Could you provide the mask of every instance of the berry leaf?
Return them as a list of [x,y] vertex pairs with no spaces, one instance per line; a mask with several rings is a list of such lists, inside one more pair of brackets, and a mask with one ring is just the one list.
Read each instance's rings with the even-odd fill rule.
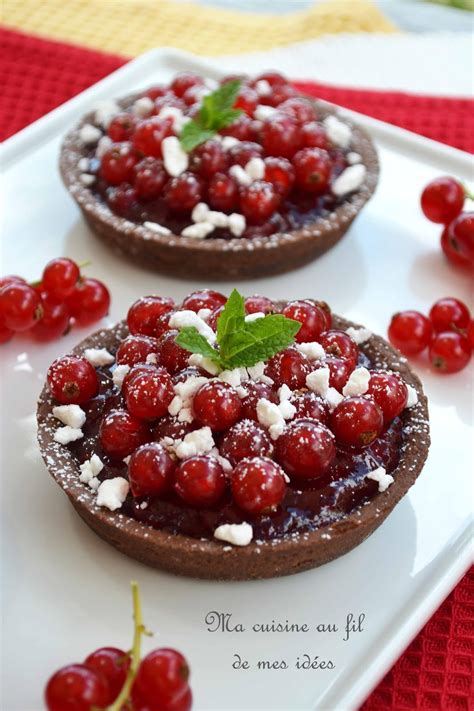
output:
[[221,86],[215,91],[204,97],[200,110],[196,117],[184,126],[180,136],[180,141],[184,150],[188,152],[215,135],[221,129],[233,123],[241,114],[241,109],[232,109],[240,88],[241,82],[236,79]]
[[294,338],[301,327],[301,323],[292,319],[287,318],[280,314],[274,314],[260,318],[245,324],[245,330],[233,336],[225,359],[226,367],[250,367],[261,361],[265,361],[277,353],[286,348],[294,342]]
[[220,355],[218,351],[212,347],[206,339],[199,333],[195,327],[186,327],[181,330],[174,340],[178,345],[189,352],[199,354],[209,358],[218,363],[220,363]]
[[191,121],[185,124],[180,135],[180,142],[183,148],[186,152],[190,152],[196,147],[214,136],[215,131],[203,128],[195,121]]
[[245,302],[243,297],[235,288],[228,299],[222,312],[217,321],[217,340],[222,351],[222,346],[227,338],[232,334],[244,328],[245,324]]

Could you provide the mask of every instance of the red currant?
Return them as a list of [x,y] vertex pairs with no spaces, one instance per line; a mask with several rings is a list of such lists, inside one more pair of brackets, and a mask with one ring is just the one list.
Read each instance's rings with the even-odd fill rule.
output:
[[247,115],[252,116],[259,102],[259,97],[256,91],[246,86],[242,86],[239,91],[237,98],[234,104],[234,109],[240,109],[246,113]]
[[106,192],[106,200],[111,210],[117,215],[127,217],[135,210],[137,206],[138,194],[134,187],[130,186],[126,182],[116,187],[109,187]]
[[62,404],[82,404],[96,395],[99,388],[99,380],[95,369],[87,359],[76,355],[68,355],[55,360],[48,369],[47,379],[52,396]]
[[250,381],[244,385],[247,394],[241,401],[241,417],[244,419],[249,419],[258,422],[257,409],[258,401],[263,398],[268,400],[274,403],[278,403],[278,398],[274,389],[269,385],[261,381]]
[[134,416],[146,420],[153,420],[166,414],[169,405],[174,396],[173,384],[169,373],[162,367],[150,367],[145,373],[142,369],[134,375],[134,367],[127,375],[127,380],[124,379],[122,390],[128,410]]
[[290,115],[298,122],[303,125],[317,120],[317,116],[313,104],[308,99],[297,97],[288,99],[279,105],[278,110]]
[[452,332],[445,332],[435,334],[429,348],[429,356],[432,366],[437,370],[446,374],[458,372],[464,368],[469,362],[471,355],[471,347],[468,339],[463,334]]
[[112,647],[103,647],[90,654],[84,661],[84,665],[88,668],[103,676],[107,680],[110,693],[107,703],[112,703],[116,698],[120,692],[124,684],[130,664],[130,657],[128,653],[122,650]]
[[265,370],[265,374],[272,379],[278,388],[285,384],[292,390],[298,390],[306,386],[306,378],[312,370],[312,365],[308,359],[295,348],[290,347],[272,357],[267,363]]
[[297,478],[308,479],[315,479],[321,477],[330,467],[335,457],[336,451],[334,435],[325,425],[312,419],[300,419],[291,421],[277,441],[276,448],[276,455],[277,459],[289,475]]
[[321,334],[326,330],[327,318],[323,309],[319,306],[308,301],[291,301],[283,307],[282,314],[286,317],[298,321],[302,324],[300,329],[294,338],[298,343],[319,341]]
[[80,277],[80,271],[78,266],[73,260],[66,258],[58,258],[50,261],[43,270],[42,279],[42,288],[51,296],[58,300],[64,299],[71,295]]
[[206,180],[210,180],[215,174],[224,172],[228,168],[229,162],[228,155],[218,140],[209,140],[194,149],[190,156],[190,166],[191,170]]
[[265,181],[271,183],[279,195],[283,198],[287,197],[293,187],[295,180],[295,171],[290,161],[282,157],[271,156],[264,159],[265,165],[265,172],[264,177]]
[[202,309],[209,309],[214,310],[226,304],[227,297],[221,293],[210,289],[204,289],[193,292],[185,298],[182,304],[183,309],[191,310],[197,313]]
[[43,311],[43,315],[41,319],[35,323],[31,330],[31,334],[36,341],[43,342],[53,340],[63,335],[68,331],[70,322],[70,314],[67,305],[63,300],[59,302],[53,299],[47,293],[41,293],[41,303]]
[[429,317],[432,323],[435,332],[452,331],[465,331],[469,325],[470,321],[470,314],[466,305],[458,299],[451,297],[446,297],[437,301],[432,307],[429,313]]
[[181,97],[189,88],[199,86],[203,86],[204,82],[202,78],[198,75],[194,73],[185,71],[177,74],[173,80],[170,85],[170,89],[174,92],[176,96]]
[[264,150],[267,155],[279,156],[287,158],[291,158],[301,146],[301,130],[294,118],[285,114],[279,114],[266,120],[263,125],[262,130],[262,143]]
[[139,666],[133,686],[132,694],[133,708],[136,709],[136,698],[140,701],[147,701],[152,711],[159,709],[166,711],[171,708],[170,703],[188,694],[189,667],[183,655],[172,649],[163,648],[154,650],[144,657]]
[[163,366],[173,375],[187,367],[190,353],[178,345],[175,340],[179,332],[176,330],[169,330],[160,337],[159,344],[159,360],[161,365]]
[[238,422],[230,429],[225,433],[220,446],[220,453],[234,465],[243,459],[258,456],[271,457],[273,452],[273,446],[271,441],[265,430],[252,420],[244,419]]
[[274,107],[279,107],[282,103],[291,98],[295,97],[296,93],[294,89],[288,84],[287,84],[274,87],[270,95],[261,97],[261,102],[264,104],[270,105]]
[[33,288],[27,284],[19,282],[12,282],[2,287],[0,291],[0,320],[5,326],[15,332],[29,330],[43,316],[43,309],[39,293]]
[[110,305],[110,294],[106,286],[100,280],[89,278],[85,278],[81,280],[68,300],[68,305],[71,315],[74,319],[76,324],[81,327],[88,326],[104,317],[108,314]]
[[158,197],[161,193],[169,177],[166,172],[162,161],[153,157],[148,157],[143,159],[135,165],[134,172],[134,179],[133,181],[135,190],[138,197],[143,200],[150,200]]
[[287,85],[287,79],[280,73],[276,71],[268,71],[259,75],[255,78],[254,83],[255,84],[260,81],[265,81],[272,87]]
[[152,336],[156,335],[156,327],[157,319],[162,315],[166,313],[171,312],[174,307],[174,302],[171,298],[154,295],[150,295],[142,297],[133,303],[128,312],[127,317],[127,324],[131,333]]
[[296,183],[299,188],[305,191],[313,193],[323,193],[328,187],[331,174],[331,161],[328,152],[322,149],[316,148],[304,148],[293,156],[293,162],[296,178]]
[[112,139],[113,142],[122,142],[127,141],[132,137],[138,122],[137,117],[129,112],[122,112],[113,117],[108,126],[107,131],[108,136]]
[[249,223],[255,224],[262,223],[272,215],[277,209],[281,200],[280,196],[276,191],[272,183],[260,180],[256,180],[248,186],[242,186],[240,193],[240,210],[244,215]]
[[194,427],[192,424],[186,422],[182,422],[177,419],[177,417],[167,415],[159,419],[154,429],[153,433],[155,441],[160,442],[166,437],[173,439],[183,439],[189,432],[193,431]]
[[254,136],[252,119],[244,113],[239,116],[232,124],[220,130],[220,134],[226,136],[231,136],[241,141],[253,140]]
[[382,411],[376,403],[363,397],[358,396],[345,399],[335,408],[330,417],[330,425],[338,443],[348,446],[359,447],[367,446],[379,436],[383,428],[384,421]]
[[200,178],[190,172],[183,172],[179,176],[172,178],[166,186],[164,194],[165,200],[169,208],[175,212],[189,212],[197,203],[201,201],[203,193],[203,186]]
[[298,419],[302,418],[316,420],[326,425],[329,414],[329,409],[327,403],[313,392],[308,390],[294,392],[290,400],[296,409],[295,418]]
[[408,398],[408,390],[405,384],[398,375],[391,373],[386,373],[379,371],[371,371],[369,385],[367,393],[375,402],[380,408],[383,414],[385,424],[389,424],[393,419],[399,416],[406,406]]
[[99,437],[100,443],[105,453],[113,458],[122,459],[131,454],[141,445],[147,442],[150,438],[150,433],[146,424],[126,411],[125,410],[115,409],[106,414],[101,423],[99,431]]
[[421,196],[421,208],[426,217],[431,221],[436,223],[447,224],[457,217],[462,210],[465,198],[465,192],[461,183],[452,177],[442,176],[431,181],[424,189]]
[[110,693],[106,679],[100,674],[84,665],[78,664],[71,664],[57,671],[49,680],[45,690],[45,701],[48,711],[89,711],[93,708],[104,708],[109,703]]
[[[165,108],[171,107],[179,109],[183,113],[187,110],[187,106],[184,100],[175,96],[172,92],[168,92],[161,97],[160,97],[155,100],[155,114],[159,115],[162,109]],[[173,120],[168,117],[167,119],[158,119],[161,120]]]
[[194,456],[180,463],[176,471],[174,488],[177,494],[189,505],[195,507],[210,507],[214,505],[221,499],[226,487],[226,480],[223,468],[216,458],[209,456]]
[[469,267],[470,263],[466,256],[461,253],[459,246],[456,240],[451,238],[451,231],[450,229],[451,225],[447,225],[444,229],[441,236],[440,244],[443,251],[448,260],[456,266]]
[[315,121],[304,124],[301,128],[302,143],[303,147],[314,148],[318,148],[326,150],[328,149],[329,145],[326,132],[322,126]]
[[272,300],[264,296],[254,295],[245,299],[245,310],[247,314],[256,313],[261,313],[268,314],[275,313],[276,309],[275,305]]
[[158,359],[159,347],[158,340],[154,338],[138,334],[139,335],[131,335],[121,341],[116,353],[116,361],[118,365],[128,365],[131,367],[139,363],[145,363],[148,355],[155,354]]
[[236,390],[226,383],[218,381],[212,381],[203,385],[196,394],[193,401],[193,407],[195,415],[199,423],[204,426],[208,426],[214,431],[222,431],[227,429],[233,425],[239,419],[241,408],[241,402],[238,394]]
[[210,206],[214,209],[219,211],[230,212],[236,208],[238,204],[239,192],[237,182],[231,177],[223,173],[216,173],[210,180],[208,187],[208,197]]
[[233,472],[231,483],[233,497],[237,505],[243,510],[251,514],[261,514],[274,510],[283,500],[286,490],[284,474],[280,466],[268,458],[259,456],[245,459],[238,463]]
[[100,173],[102,178],[110,185],[119,185],[124,182],[130,182],[133,180],[134,168],[138,159],[134,148],[129,142],[123,142],[114,145],[104,153],[101,159]]
[[329,386],[336,388],[340,393],[347,382],[355,366],[353,362],[346,359],[327,356],[324,361],[318,361],[315,367],[327,367],[330,373],[329,378]]
[[388,336],[391,343],[405,355],[415,355],[420,353],[427,347],[430,342],[433,328],[429,319],[419,312],[411,310],[396,313],[392,318],[388,331]]
[[154,116],[153,118],[145,120],[139,123],[134,133],[132,140],[134,149],[145,156],[151,156],[157,158],[162,158],[162,142],[164,138],[173,135],[173,123],[171,118],[160,119]]
[[322,346],[327,354],[339,358],[343,358],[348,360],[355,365],[357,363],[359,355],[359,350],[358,346],[352,338],[345,332],[340,330],[334,329],[322,333],[319,339],[319,342]]
[[22,277],[15,275],[7,275],[7,276],[0,278],[0,289],[5,286],[14,283],[18,283],[27,284],[26,280]]
[[474,212],[462,212],[455,220],[449,224],[448,229],[449,240],[453,249],[460,255],[472,266],[474,265]]
[[169,91],[168,87],[164,85],[156,85],[149,88],[143,95],[146,96],[154,100],[161,97],[166,95]]
[[261,158],[263,151],[262,146],[256,142],[248,141],[243,141],[232,147],[228,152],[231,160],[231,164],[237,164],[243,167],[245,167],[252,158]]
[[128,472],[131,490],[133,497],[152,496],[158,496],[170,488],[176,466],[174,461],[166,450],[161,444],[155,442],[153,443],[145,444],[136,449],[131,456],[128,467]]

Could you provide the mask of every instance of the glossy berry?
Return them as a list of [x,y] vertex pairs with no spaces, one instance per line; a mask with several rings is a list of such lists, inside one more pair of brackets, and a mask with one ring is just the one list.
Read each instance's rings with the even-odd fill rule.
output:
[[329,409],[327,403],[320,397],[310,390],[295,391],[289,401],[296,407],[295,419],[313,419],[326,424],[329,416]]
[[318,194],[324,192],[328,187],[331,174],[331,161],[329,155],[325,150],[317,148],[304,148],[293,156],[293,165],[295,170],[296,184],[301,190],[312,193]]
[[140,298],[132,304],[127,315],[127,324],[129,329],[132,334],[139,334],[153,336],[156,334],[156,323],[158,318],[162,315],[172,310],[175,304],[171,298],[154,295],[148,295]]
[[43,290],[53,297],[58,300],[64,299],[71,295],[80,277],[80,271],[78,266],[73,260],[66,258],[58,258],[50,261],[44,268],[41,281]]
[[148,91],[143,94],[153,100],[165,96],[169,91],[168,87],[164,85],[155,85],[146,90]]
[[446,332],[442,333],[437,333],[432,340],[429,349],[429,358],[432,365],[437,371],[447,374],[457,372],[463,369],[469,362],[471,355],[471,347],[468,339],[464,335],[453,332]]
[[221,143],[216,140],[208,140],[193,150],[190,156],[190,167],[192,171],[201,177],[207,180],[211,179],[216,173],[224,172],[228,168],[229,162],[228,154],[222,147]]
[[226,304],[227,297],[221,293],[210,289],[204,289],[193,292],[184,299],[182,303],[182,308],[190,310],[197,313],[202,309],[209,309],[214,310]]
[[76,355],[67,355],[55,360],[48,369],[47,379],[52,396],[61,404],[82,404],[97,394],[99,387],[99,380],[95,369],[87,359]]
[[381,371],[372,371],[370,375],[369,387],[367,393],[381,409],[385,424],[389,424],[395,417],[399,416],[406,406],[408,398],[408,390],[406,384],[402,381],[400,377],[393,373],[385,373]]
[[280,466],[267,457],[259,456],[242,460],[235,468],[231,480],[232,495],[237,506],[246,512],[252,514],[260,514],[268,512],[276,508],[283,500],[286,490],[284,474]]
[[232,124],[220,130],[220,134],[226,136],[231,136],[240,141],[254,140],[254,134],[252,126],[252,119],[245,114],[241,114]]
[[447,225],[444,229],[442,233],[440,242],[442,250],[449,261],[456,266],[465,267],[470,267],[470,261],[460,250],[458,242],[451,235],[451,225]]
[[43,310],[39,293],[33,288],[27,284],[19,282],[12,282],[2,287],[0,291],[0,320],[5,326],[15,332],[28,330],[43,316]]
[[255,78],[254,82],[255,84],[260,81],[266,81],[272,88],[287,85],[287,79],[280,73],[276,71],[266,71]]
[[452,331],[464,331],[468,328],[470,321],[470,314],[469,310],[465,304],[459,300],[453,297],[445,297],[437,301],[430,310],[429,317],[432,323],[435,332]]
[[384,420],[382,411],[376,403],[364,397],[356,396],[345,399],[335,408],[330,417],[330,427],[336,438],[337,442],[343,445],[360,448],[368,445],[379,436],[383,428]]
[[405,355],[415,355],[421,353],[428,345],[431,339],[433,328],[429,319],[419,312],[411,310],[396,313],[392,318],[388,331],[388,336],[391,343]]
[[179,421],[177,417],[168,415],[165,415],[158,420],[153,432],[153,436],[154,440],[160,443],[164,437],[168,437],[172,439],[183,439],[189,432],[193,431],[194,427],[192,424]]
[[274,87],[270,95],[262,97],[261,100],[262,103],[267,104],[274,107],[278,107],[284,102],[289,99],[294,97],[296,93],[295,89],[289,84],[285,84]]
[[305,124],[301,127],[302,147],[317,148],[328,150],[329,144],[326,132],[322,126],[315,121]]
[[99,431],[99,441],[105,453],[115,459],[122,459],[133,453],[138,447],[146,442],[150,439],[150,433],[146,424],[126,411],[125,410],[115,409],[106,414],[101,423]]
[[303,479],[315,479],[321,477],[329,468],[334,460],[336,451],[334,435],[323,423],[310,419],[298,419],[290,422],[276,442],[276,458],[290,476]]
[[130,459],[128,466],[128,473],[132,495],[135,497],[150,496],[158,496],[169,489],[171,487],[173,476],[176,466],[174,461],[166,450],[160,443],[155,442],[143,445],[134,451]]
[[197,86],[203,86],[204,82],[202,78],[198,75],[194,73],[190,72],[181,72],[176,75],[170,85],[170,89],[174,92],[176,96],[181,97],[189,88]]
[[104,647],[96,650],[89,655],[84,661],[84,665],[88,668],[103,676],[107,680],[109,691],[109,698],[107,703],[112,703],[116,698],[122,689],[130,664],[130,657],[125,651],[112,647]]
[[234,465],[243,459],[258,456],[271,457],[273,452],[273,445],[266,431],[252,420],[244,419],[238,422],[225,433],[220,445],[220,454],[227,459]]
[[131,367],[139,363],[145,363],[148,355],[155,355],[158,361],[159,345],[157,339],[147,336],[138,334],[136,335],[130,335],[121,342],[116,353],[116,363],[119,365],[128,365]]
[[41,304],[43,313],[42,318],[35,323],[30,332],[33,338],[39,342],[45,342],[56,339],[63,335],[69,330],[70,320],[70,314],[67,304],[63,301],[57,301],[45,293],[41,293]]
[[239,191],[237,182],[231,177],[223,173],[216,173],[210,180],[208,187],[208,196],[209,204],[214,210],[228,212],[233,211],[238,206]]
[[252,158],[262,158],[263,150],[260,144],[250,141],[244,141],[239,143],[235,146],[231,147],[228,152],[230,157],[231,163],[240,165],[241,167],[245,167]]
[[280,202],[280,196],[276,191],[272,184],[262,180],[256,180],[248,186],[243,186],[240,191],[240,211],[246,218],[249,223],[255,224],[262,223],[273,214],[278,207]]
[[169,208],[174,212],[189,212],[197,203],[201,201],[203,193],[203,187],[200,179],[191,172],[185,172],[180,175],[171,179],[167,185],[164,194],[165,200]]
[[117,215],[127,217],[135,210],[138,204],[138,195],[136,189],[125,182],[115,187],[109,187],[106,192],[106,200],[111,210]]
[[240,109],[246,113],[247,115],[252,116],[259,102],[259,97],[256,91],[255,91],[249,87],[244,86],[240,88],[236,101],[233,108]]
[[134,166],[134,177],[133,182],[136,195],[142,200],[149,200],[157,198],[161,193],[168,179],[168,176],[165,170],[163,162],[156,158],[148,157],[143,159]]
[[162,366],[166,368],[169,373],[173,375],[186,368],[188,364],[190,353],[178,345],[175,340],[179,332],[173,329],[166,332],[160,337],[159,344],[159,361]]
[[169,373],[162,367],[150,367],[147,371],[141,370],[134,375],[134,368],[127,375],[127,382],[123,382],[122,390],[128,410],[134,416],[144,420],[153,420],[166,414],[169,405],[174,396],[173,384]]
[[281,313],[286,317],[298,321],[302,324],[295,337],[296,342],[301,343],[318,341],[322,333],[326,330],[327,318],[325,313],[321,307],[309,301],[292,301],[286,304]]
[[316,121],[317,117],[315,109],[312,103],[308,99],[297,97],[288,99],[279,105],[278,109],[284,113],[288,114],[301,124],[307,124],[305,123]]
[[7,276],[0,278],[0,289],[5,286],[14,283],[18,283],[27,284],[26,280],[22,277],[17,275],[7,275]]
[[79,283],[71,295],[68,299],[68,307],[73,318],[76,324],[82,327],[90,325],[104,317],[108,314],[110,305],[110,294],[106,286],[100,280],[89,278],[83,278]]
[[466,259],[471,266],[474,266],[474,212],[462,212],[449,226],[449,235],[452,245],[455,246],[460,255]]
[[329,370],[329,386],[336,388],[340,393],[347,382],[355,366],[353,362],[349,360],[332,356],[327,356],[323,361],[319,361],[315,367],[327,367]]
[[312,370],[312,365],[306,357],[294,348],[290,347],[278,353],[268,361],[265,370],[265,374],[273,380],[276,387],[280,387],[286,385],[293,390],[298,390],[306,386],[306,378]]
[[267,155],[279,156],[287,158],[291,158],[301,146],[301,130],[294,118],[285,114],[278,114],[266,120],[263,125],[261,139],[264,150]]
[[101,159],[100,172],[101,177],[110,185],[119,185],[125,182],[130,182],[133,180],[134,168],[138,160],[136,152],[132,145],[128,142],[123,142],[111,146],[103,155]]
[[57,671],[49,680],[45,690],[45,703],[48,711],[89,711],[93,708],[104,708],[110,701],[110,691],[106,680],[102,675],[82,664],[71,664]]
[[163,709],[167,711],[171,708],[171,703],[187,695],[188,691],[189,668],[183,655],[173,649],[163,648],[152,651],[142,659],[134,681],[132,694],[133,708],[137,708],[135,701],[148,701],[152,710]]
[[258,400],[263,398],[275,403],[279,402],[276,391],[269,385],[261,381],[250,381],[244,385],[247,394],[241,401],[241,415],[242,419],[249,419],[258,422],[257,409]]
[[463,207],[465,196],[465,192],[461,183],[452,177],[442,176],[431,181],[424,189],[421,196],[421,207],[425,215],[430,221],[446,225],[459,215]]
[[212,381],[203,385],[196,394],[193,401],[193,409],[198,422],[203,426],[208,426],[214,431],[222,431],[227,429],[233,425],[239,419],[241,408],[241,402],[238,394],[236,390],[226,383],[218,381]]
[[261,313],[268,314],[276,312],[276,307],[272,300],[264,296],[254,295],[245,299],[245,310],[247,314],[256,313]]
[[132,137],[138,122],[137,116],[129,112],[123,112],[114,116],[111,120],[107,128],[107,134],[115,143],[127,141]]
[[155,117],[145,120],[139,123],[132,138],[133,147],[138,154],[158,158],[162,158],[162,149],[161,145],[164,138],[173,135],[173,121],[169,118],[161,119]]
[[217,324],[220,316],[224,310],[224,306],[221,306],[221,307],[214,309],[211,314],[208,318],[207,320],[207,324],[209,325],[212,330],[216,331],[217,327]]
[[201,508],[214,506],[221,498],[226,488],[226,478],[222,466],[217,459],[211,456],[194,456],[185,460],[177,467],[174,486],[176,493],[190,506]]
[[295,171],[290,161],[282,157],[271,156],[264,159],[265,169],[264,180],[272,184],[279,195],[283,198],[287,197],[293,188],[295,180]]
[[324,349],[327,355],[333,356],[346,359],[350,361],[355,365],[357,362],[359,355],[359,349],[357,344],[346,332],[335,329],[323,332],[319,338],[319,342]]

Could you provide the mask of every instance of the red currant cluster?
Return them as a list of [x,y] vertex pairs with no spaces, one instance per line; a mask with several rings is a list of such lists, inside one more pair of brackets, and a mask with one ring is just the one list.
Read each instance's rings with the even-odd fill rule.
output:
[[41,342],[50,341],[67,333],[71,325],[71,321],[78,326],[88,326],[108,314],[110,303],[110,294],[105,285],[97,279],[82,277],[79,266],[72,260],[67,258],[57,258],[49,262],[45,267],[40,281],[29,285],[22,277],[14,275],[7,276],[0,279],[0,343],[7,343],[16,332],[29,332],[34,339]]
[[103,647],[91,653],[82,664],[70,664],[60,669],[49,679],[45,691],[45,700],[48,711],[124,711],[190,711],[192,704],[192,694],[189,685],[189,668],[183,655],[175,650],[167,648],[156,649],[140,660],[141,636],[147,633],[141,620],[141,611],[137,585],[133,582],[135,632],[132,650],[128,652],[112,647]]
[[438,371],[444,373],[454,373],[464,369],[470,360],[472,350],[474,346],[474,322],[466,305],[456,298],[448,297],[439,300],[432,306],[428,317],[417,311],[409,310],[397,313],[392,318],[388,331],[389,341],[406,356],[412,356],[419,355],[428,348],[429,359],[433,367]]
[[[194,117],[199,112],[205,87],[204,78],[186,71],[178,75],[169,85],[152,87],[143,95],[155,102],[150,117],[144,119],[136,116],[129,110],[117,114],[109,124],[107,131],[114,144],[101,156],[99,174],[109,187],[106,199],[117,214],[128,215],[141,203],[162,199],[169,210],[175,213],[189,213],[198,202],[206,201],[213,210],[230,213],[235,211],[244,214],[249,225],[263,225],[276,213],[289,195],[317,196],[327,191],[332,172],[342,170],[346,164],[343,152],[333,149],[311,101],[296,96],[294,89],[283,76],[275,72],[267,72],[253,79],[245,77],[227,77],[222,84],[238,78],[242,84],[233,107],[243,112],[231,125],[221,130],[216,138],[211,138],[194,149],[189,155],[189,169],[172,179],[165,170],[162,158],[162,140],[174,134],[173,117],[159,117],[164,108],[179,109],[185,117]],[[231,169],[235,166],[244,168],[253,157],[263,159],[264,167],[261,176],[249,185],[240,185]],[[221,136],[230,136],[240,141],[227,151],[222,144]],[[258,112],[263,106],[277,108],[267,119]],[[268,89],[263,95],[256,90],[263,85]]]
[[459,181],[452,177],[444,176],[431,181],[424,189],[421,196],[421,206],[424,214],[431,221],[444,226],[441,238],[441,247],[448,260],[455,265],[474,268],[474,212],[462,212],[466,197],[471,197]]

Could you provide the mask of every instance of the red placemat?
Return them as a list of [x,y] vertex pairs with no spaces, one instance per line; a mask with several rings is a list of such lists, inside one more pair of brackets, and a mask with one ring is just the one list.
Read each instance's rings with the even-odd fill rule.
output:
[[[468,711],[474,707],[473,651],[474,639],[474,568],[465,576],[363,705],[361,711],[406,711],[417,709],[448,711]],[[125,58],[83,49],[72,45],[48,41],[7,30],[0,30],[2,57],[0,71],[3,88],[3,100],[0,110],[0,138],[4,139],[80,92],[126,62]],[[400,126],[459,148],[474,152],[474,134],[472,120],[474,104],[472,100],[408,95],[401,93],[357,90],[298,81],[297,86],[308,93]]]

